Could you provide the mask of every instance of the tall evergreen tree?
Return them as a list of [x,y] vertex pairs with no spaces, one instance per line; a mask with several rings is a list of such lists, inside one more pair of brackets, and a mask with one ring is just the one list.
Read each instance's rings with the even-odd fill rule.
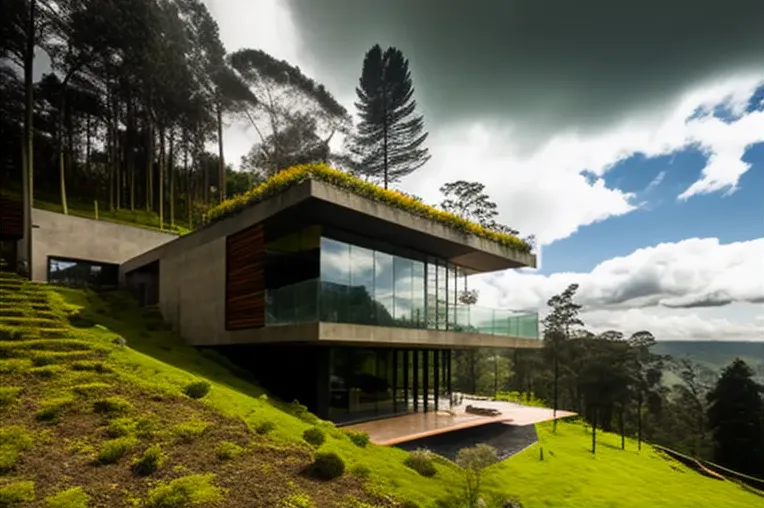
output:
[[555,419],[553,423],[553,428],[556,432],[556,414],[559,407],[560,356],[560,343],[570,338],[571,329],[584,326],[582,320],[578,317],[581,306],[573,301],[579,284],[570,284],[563,292],[550,298],[547,303],[552,311],[543,319],[544,329],[544,338],[547,349],[551,351],[553,366],[553,412]]
[[370,177],[382,180],[386,189],[388,184],[414,172],[430,159],[429,150],[423,145],[428,135],[424,128],[423,115],[415,116],[416,102],[413,98],[414,89],[407,59],[398,48],[390,47],[383,52],[379,45],[375,45],[366,53],[359,83],[356,92],[359,100],[356,105],[360,118],[355,144],[355,149],[360,157],[361,172]]
[[715,386],[708,394],[708,422],[713,434],[714,444],[714,460],[720,464],[742,473],[757,475],[764,472],[764,438],[761,419],[763,401],[760,392],[761,388],[753,379],[753,371],[744,361],[738,358],[723,371]]

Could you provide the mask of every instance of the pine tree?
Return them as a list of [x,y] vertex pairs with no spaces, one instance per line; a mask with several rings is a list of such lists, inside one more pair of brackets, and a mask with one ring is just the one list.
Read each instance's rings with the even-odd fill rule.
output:
[[551,308],[551,312],[544,318],[544,338],[546,346],[551,349],[553,364],[553,431],[556,431],[557,422],[556,418],[559,405],[560,355],[560,343],[570,338],[571,328],[584,326],[582,320],[578,317],[581,306],[573,301],[575,294],[578,289],[578,284],[570,284],[561,294],[555,295],[548,300],[547,305]]
[[356,104],[360,119],[355,145],[361,159],[362,173],[375,179],[381,179],[387,189],[388,184],[414,172],[426,163],[430,157],[428,149],[423,146],[428,134],[424,129],[423,116],[415,116],[416,102],[413,98],[414,89],[408,63],[399,49],[392,47],[383,52],[379,45],[375,45],[366,54],[358,87],[356,91],[359,100]]
[[764,472],[764,441],[761,428],[762,400],[760,393],[761,387],[752,379],[753,372],[742,359],[736,359],[732,364],[725,368],[712,391],[708,395],[708,421],[713,433],[714,443],[714,460],[720,464],[742,473],[757,475]]

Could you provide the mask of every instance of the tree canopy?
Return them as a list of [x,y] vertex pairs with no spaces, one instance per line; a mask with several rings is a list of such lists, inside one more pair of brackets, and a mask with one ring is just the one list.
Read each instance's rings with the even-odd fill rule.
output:
[[399,49],[390,46],[384,53],[379,45],[374,45],[365,55],[359,85],[355,90],[359,101],[355,103],[360,119],[352,149],[359,158],[359,172],[382,182],[385,187],[422,167],[430,158],[429,151],[424,145],[428,135],[424,128],[423,116],[415,114],[416,102],[413,97],[414,89],[408,61]]

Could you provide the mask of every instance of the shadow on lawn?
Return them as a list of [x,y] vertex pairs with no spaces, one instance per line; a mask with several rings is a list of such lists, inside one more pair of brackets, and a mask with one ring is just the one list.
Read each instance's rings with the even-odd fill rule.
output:
[[209,349],[192,347],[184,344],[181,337],[164,323],[158,311],[141,308],[135,299],[123,291],[96,292],[91,290],[77,292],[85,296],[86,301],[81,302],[69,288],[56,288],[56,290],[73,303],[84,305],[80,318],[106,328],[126,339],[128,347],[153,358],[195,375],[253,397],[258,397],[266,393],[258,384],[253,374],[237,366],[218,353]]

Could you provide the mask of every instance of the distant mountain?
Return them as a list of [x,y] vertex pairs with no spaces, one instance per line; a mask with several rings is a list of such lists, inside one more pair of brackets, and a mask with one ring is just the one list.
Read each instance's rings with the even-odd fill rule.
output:
[[756,376],[760,382],[764,381],[764,341],[757,342],[743,341],[658,341],[652,349],[655,354],[669,355],[675,358],[682,358],[687,357],[714,370],[719,371],[728,365],[736,358],[741,358],[756,372]]

